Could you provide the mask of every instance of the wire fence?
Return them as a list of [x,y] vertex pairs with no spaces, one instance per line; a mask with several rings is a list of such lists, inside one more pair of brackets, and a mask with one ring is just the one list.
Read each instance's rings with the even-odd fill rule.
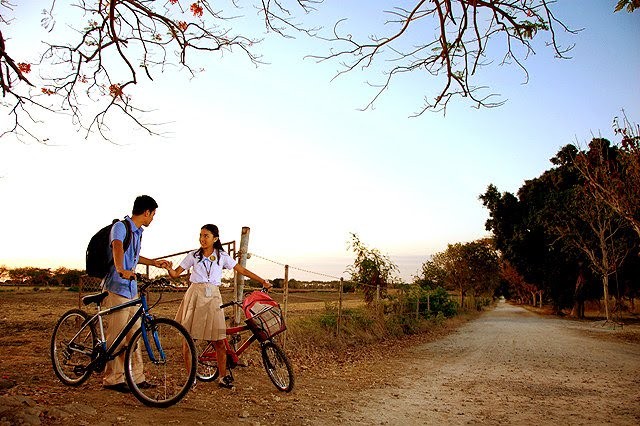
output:
[[[250,270],[261,271],[260,261],[281,267],[285,278],[273,280],[274,287],[269,294],[282,306],[283,315],[288,323],[323,312],[329,311],[335,314],[337,323],[334,333],[339,337],[345,320],[357,314],[357,309],[366,305],[364,294],[361,290],[366,287],[376,290],[373,304],[383,308],[377,310],[384,314],[384,296],[400,297],[405,295],[405,300],[410,300],[409,293],[420,286],[410,284],[406,284],[398,288],[383,288],[353,281],[305,267],[284,263],[256,253],[247,253],[247,259],[251,261]],[[171,287],[162,289],[162,294],[151,291],[148,297],[150,304],[160,305],[160,314],[171,316],[175,314],[189,284],[189,274],[185,274],[175,279],[170,279]],[[404,306],[402,314],[414,315],[419,318],[438,314],[432,310],[429,292],[423,292],[422,297],[416,296],[413,305]],[[225,303],[235,299],[235,273],[231,270],[223,270],[221,293]],[[101,280],[85,276],[80,281],[78,301],[79,306],[83,295],[101,290]],[[139,264],[136,271],[150,278],[169,277],[165,269]],[[169,260],[175,268],[192,249],[155,258],[158,260]],[[235,241],[223,243],[225,251],[238,260],[239,254]],[[297,273],[318,277],[318,281],[298,280],[293,278]],[[286,345],[286,331],[280,339],[281,344]]]

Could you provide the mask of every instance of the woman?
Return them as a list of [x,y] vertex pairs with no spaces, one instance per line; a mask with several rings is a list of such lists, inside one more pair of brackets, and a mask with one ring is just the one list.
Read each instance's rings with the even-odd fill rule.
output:
[[190,285],[180,305],[175,319],[181,323],[189,332],[194,339],[213,341],[215,346],[219,376],[219,387],[232,388],[232,377],[226,372],[226,350],[224,342],[226,335],[226,327],[224,313],[220,307],[222,300],[219,289],[221,282],[223,269],[232,269],[242,275],[261,283],[266,288],[270,288],[271,284],[237,263],[231,256],[224,251],[220,241],[218,227],[212,224],[206,224],[201,228],[199,240],[201,248],[188,253],[175,270],[168,266],[168,273],[173,279],[179,276],[185,271],[191,270],[190,279]]

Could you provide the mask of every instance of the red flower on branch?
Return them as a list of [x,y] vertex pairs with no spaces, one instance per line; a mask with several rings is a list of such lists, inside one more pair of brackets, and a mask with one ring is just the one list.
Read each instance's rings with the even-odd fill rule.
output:
[[117,97],[121,97],[123,93],[122,90],[121,86],[118,84],[111,84],[109,88],[109,92],[111,96],[115,98]]
[[18,63],[18,68],[20,72],[26,74],[30,72],[31,70],[31,64],[25,63]]
[[203,10],[202,6],[198,3],[193,3],[190,7],[190,9],[194,16],[198,17],[202,17],[203,15]]
[[182,31],[186,31],[188,24],[184,21],[179,21],[178,24],[179,29]]
[[55,92],[53,90],[46,88],[42,87],[44,88],[41,88],[42,93],[51,96],[49,95],[53,95]]
[[179,2],[178,1],[178,0],[169,0],[169,3],[173,5],[174,5]]

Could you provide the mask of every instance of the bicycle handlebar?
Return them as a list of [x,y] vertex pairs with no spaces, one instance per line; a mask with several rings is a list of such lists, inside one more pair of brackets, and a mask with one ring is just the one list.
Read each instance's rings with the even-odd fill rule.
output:
[[165,287],[169,287],[171,286],[167,278],[163,277],[158,278],[152,280],[147,278],[143,275],[137,272],[136,276],[136,280],[141,284],[138,288],[139,292],[145,291],[148,287],[152,286]]
[[[228,302],[221,305],[220,306],[221,309],[223,309],[230,306],[235,305],[241,306],[242,304],[242,302],[233,300],[233,301]],[[264,287],[259,290],[259,291],[264,293],[268,293],[268,289]]]

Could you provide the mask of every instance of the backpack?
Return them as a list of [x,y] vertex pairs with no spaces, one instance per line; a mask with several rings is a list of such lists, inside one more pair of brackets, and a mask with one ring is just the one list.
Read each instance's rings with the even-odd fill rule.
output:
[[[113,259],[112,250],[110,246],[110,234],[112,226],[120,220],[114,219],[111,224],[106,226],[101,229],[91,238],[86,251],[86,272],[89,276],[101,279],[105,278],[113,264]],[[123,244],[124,251],[127,250],[131,242],[131,226],[128,220],[122,220],[126,228],[126,235]]]
[[279,308],[279,304],[266,293],[258,291],[254,291],[245,297],[242,303],[242,308],[245,314],[245,318],[251,318],[269,309],[275,308]]

